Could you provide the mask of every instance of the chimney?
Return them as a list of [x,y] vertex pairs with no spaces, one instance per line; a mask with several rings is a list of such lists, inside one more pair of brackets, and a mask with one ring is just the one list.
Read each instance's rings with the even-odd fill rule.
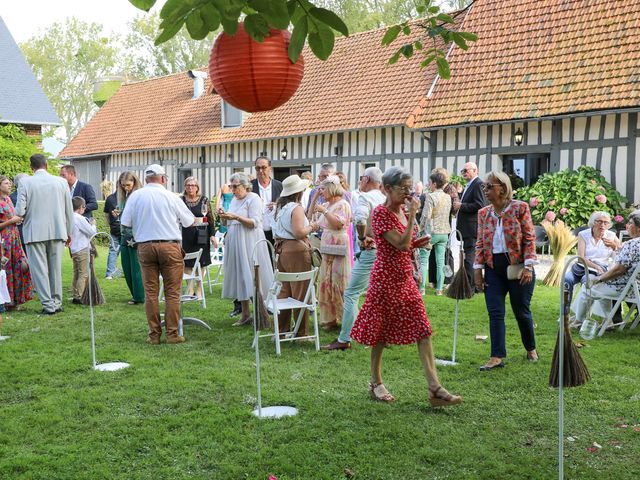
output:
[[188,73],[189,77],[194,80],[194,93],[192,99],[196,99],[200,97],[204,92],[204,80],[209,75],[205,72],[194,70],[190,70],[186,73]]

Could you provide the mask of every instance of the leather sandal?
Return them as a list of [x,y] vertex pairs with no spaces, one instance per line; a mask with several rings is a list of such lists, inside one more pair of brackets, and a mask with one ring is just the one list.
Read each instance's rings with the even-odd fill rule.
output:
[[429,389],[429,401],[432,407],[454,406],[462,403],[462,398],[456,395],[452,395],[440,386],[435,389],[436,390]]
[[395,397],[391,394],[387,390],[383,383],[377,383],[369,382],[369,394],[372,399],[378,401],[386,403],[391,403],[395,401]]

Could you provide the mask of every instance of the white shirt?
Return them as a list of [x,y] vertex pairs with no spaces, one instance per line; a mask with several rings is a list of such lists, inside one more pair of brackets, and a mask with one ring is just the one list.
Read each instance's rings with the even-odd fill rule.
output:
[[70,188],[69,193],[70,191],[70,195],[73,199],[74,195],[76,186],[77,186],[78,180],[76,180]]
[[269,184],[264,188],[258,180],[259,191],[259,195],[262,200],[263,206],[263,231],[270,231],[272,227],[272,221],[273,219],[272,212],[267,205],[272,202],[272,182],[270,178]]
[[96,233],[97,227],[93,225],[83,216],[76,212],[73,212],[73,227],[71,236],[70,251],[73,254],[77,253],[89,247],[91,237]]
[[[299,203],[291,202],[278,211],[273,227],[273,234],[275,238],[295,240],[296,238],[293,232],[292,223],[292,215],[293,211],[296,207],[301,206]],[[305,215],[304,222],[304,227],[309,226],[309,222]]]
[[462,202],[466,193],[467,193],[471,185],[474,181],[480,177],[477,176],[475,177],[467,183],[460,197],[460,202]]
[[374,189],[367,192],[361,192],[358,198],[358,202],[354,214],[355,225],[366,225],[365,235],[373,237],[371,225],[371,212],[378,206],[385,203],[387,197],[378,189]]
[[[602,239],[596,242],[592,234],[592,229],[588,228],[578,233],[585,243],[585,257],[595,263],[601,266],[607,266],[613,258],[615,251],[605,245]],[[604,238],[611,240],[615,240],[615,233],[607,229],[604,233]]]
[[168,191],[163,185],[156,183],[149,183],[144,187],[132,193],[127,202],[121,217],[121,225],[132,227],[135,242],[142,242],[162,240],[168,240],[181,241],[182,237],[181,226],[186,227],[193,225],[195,217],[182,200],[176,195]]

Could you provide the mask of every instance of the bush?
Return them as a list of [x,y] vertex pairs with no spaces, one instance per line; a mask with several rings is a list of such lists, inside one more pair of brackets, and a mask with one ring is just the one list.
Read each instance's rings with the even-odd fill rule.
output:
[[566,170],[545,174],[533,185],[518,189],[514,197],[529,203],[534,223],[539,224],[545,219],[552,221],[557,218],[563,220],[568,227],[572,228],[587,225],[590,215],[595,211],[604,211],[610,213],[612,218],[618,215],[625,216],[629,212],[625,207],[627,199],[618,193],[612,185],[606,181],[596,168],[581,165],[576,171]]

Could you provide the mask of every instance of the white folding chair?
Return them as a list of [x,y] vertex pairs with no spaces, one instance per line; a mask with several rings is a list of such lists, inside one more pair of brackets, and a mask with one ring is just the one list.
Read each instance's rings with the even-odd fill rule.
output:
[[[273,334],[260,335],[260,337],[273,337],[276,347],[276,354],[280,355],[281,351],[280,342],[308,339],[315,339],[316,352],[320,349],[317,312],[317,303],[315,285],[319,269],[316,267],[309,271],[294,273],[274,272],[274,282],[268,292],[265,302],[267,306],[273,314],[274,332]],[[303,282],[308,281],[308,287],[303,301],[289,297],[285,298],[277,298],[282,286],[282,282]],[[288,332],[280,332],[278,322],[279,313],[285,310],[295,310],[300,309],[299,313],[292,330]],[[313,335],[297,336],[298,331],[302,321],[305,310],[311,311],[313,319]]]
[[613,302],[612,308],[608,312],[602,323],[598,335],[602,336],[608,328],[615,325],[612,320],[615,313],[621,306],[624,301],[629,307],[620,324],[617,324],[619,331],[623,330],[630,319],[633,312],[635,311],[635,316],[630,329],[636,328],[640,319],[639,311],[640,293],[640,263],[634,268],[627,283],[618,295],[598,295],[596,299],[603,300],[609,300]]
[[[202,249],[199,249],[197,252],[187,253],[184,258],[185,261],[194,260],[194,264],[190,274],[183,272],[182,280],[183,284],[181,298],[181,303],[185,303],[197,301],[201,303],[202,307],[206,309],[206,301],[204,291],[204,280],[200,260],[202,253]],[[200,299],[195,295],[189,294],[190,286],[194,284],[194,289],[198,288],[202,297]],[[160,279],[160,286],[159,295],[160,301],[164,301],[164,289],[162,276]]]
[[[210,294],[212,294],[212,287],[223,283],[221,276],[223,271],[224,233],[218,232],[214,235],[218,243],[217,249],[212,243],[211,248],[211,264],[204,267],[204,275],[207,279],[208,286]],[[215,268],[215,277],[212,279],[210,270]]]

